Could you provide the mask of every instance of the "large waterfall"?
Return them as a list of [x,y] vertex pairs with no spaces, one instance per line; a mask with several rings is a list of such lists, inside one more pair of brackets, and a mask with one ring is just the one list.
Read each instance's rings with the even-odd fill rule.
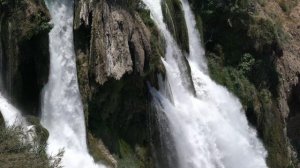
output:
[[47,0],[46,4],[49,9],[54,27],[50,33],[50,74],[48,83],[43,90],[42,105],[42,125],[49,131],[50,135],[48,141],[48,146],[47,151],[49,155],[56,154],[59,150],[64,149],[64,155],[62,159],[62,166],[69,168],[89,168],[104,167],[99,164],[95,164],[92,157],[88,153],[86,141],[86,134],[83,109],[78,86],[76,65],[73,42],[73,0]]
[[184,74],[192,76],[192,81],[196,91],[196,95],[186,88],[185,83],[182,79],[182,70],[177,58],[179,49],[175,41],[168,30],[166,25],[163,20],[161,0],[143,0],[150,10],[153,19],[160,30],[166,41],[166,56],[162,60],[166,68],[167,74],[166,81],[170,87],[172,97],[171,100],[164,89],[165,87],[161,86],[159,92],[153,88],[150,89],[157,107],[164,112],[167,117],[176,148],[179,163],[178,167],[183,168],[267,168],[265,160],[267,154],[262,144],[257,137],[255,130],[249,126],[241,105],[237,98],[230,93],[223,87],[218,85],[208,77],[206,61],[204,57],[204,50],[202,49],[198,31],[195,27],[196,22],[188,3],[184,0],[182,2],[189,35],[190,53],[188,59],[188,63],[191,68],[191,74]]

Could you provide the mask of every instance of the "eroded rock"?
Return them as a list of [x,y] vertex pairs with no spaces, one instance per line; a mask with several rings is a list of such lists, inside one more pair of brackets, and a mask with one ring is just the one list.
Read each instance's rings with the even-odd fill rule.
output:
[[109,78],[113,78],[119,80],[124,74],[129,73],[136,72],[140,74],[144,73],[145,58],[150,56],[151,49],[150,40],[150,35],[149,31],[137,14],[133,15],[126,10],[111,6],[106,1],[94,2],[79,1],[78,3],[79,19],[75,20],[75,29],[80,29],[80,27],[91,27],[90,45],[88,53],[89,57],[89,66],[95,80],[98,84],[104,84]]

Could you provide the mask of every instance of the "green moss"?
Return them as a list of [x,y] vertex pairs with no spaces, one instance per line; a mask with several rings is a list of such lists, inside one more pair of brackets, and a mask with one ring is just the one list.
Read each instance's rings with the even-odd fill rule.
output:
[[95,138],[92,134],[88,133],[88,146],[90,154],[91,154],[96,162],[100,162],[104,163],[104,164],[112,167],[116,167],[117,163],[115,159],[111,156],[109,152],[105,147],[102,141]]
[[160,58],[164,57],[165,43],[163,38],[162,38],[160,33],[151,17],[150,12],[149,10],[145,9],[145,5],[141,4],[136,10],[142,19],[144,23],[150,31],[151,33],[150,41],[151,45],[151,56],[149,56],[149,61],[147,65],[146,65],[144,77],[147,78],[151,78],[152,82],[156,76],[152,76],[158,73],[164,74],[165,70]]
[[266,46],[270,46],[273,44],[271,43],[276,43],[280,45],[285,40],[285,36],[282,29],[280,24],[275,22],[268,19],[260,18],[253,17],[251,22],[252,22],[249,26],[248,35],[254,42],[254,46],[257,51],[262,53]]
[[48,17],[41,13],[37,13],[36,15],[33,15],[30,21],[30,24],[23,24],[29,27],[22,27],[26,30],[27,29],[29,30],[26,32],[24,32],[24,40],[28,40],[32,38],[32,37],[41,33],[48,32],[52,29],[53,25],[49,24],[49,17]]
[[170,31],[179,45],[183,51],[188,52],[189,52],[189,42],[187,28],[185,20],[184,14],[180,0],[164,0],[162,3],[162,7],[164,18],[164,20]]
[[203,47],[205,45],[204,42],[204,36],[203,27],[203,23],[202,19],[200,15],[195,15],[196,23],[197,28],[200,34],[201,42]]
[[255,62],[255,60],[251,54],[247,53],[245,53],[242,57],[240,62],[238,66],[238,68],[244,75],[248,75],[250,73],[254,66]]
[[123,140],[119,140],[120,152],[120,157],[118,160],[118,168],[146,168],[151,167],[151,164],[145,159],[145,155],[146,157],[148,153],[147,152],[144,148],[138,147],[134,150],[132,150],[130,146],[124,141]]
[[[52,24],[51,26],[48,22],[50,21],[50,16],[47,9],[44,1],[42,0],[12,0],[8,2],[4,0],[2,0],[1,5],[0,7],[3,8],[4,14],[5,17],[9,18],[12,27],[14,31],[20,40],[20,41],[24,40],[28,40],[30,39],[35,35],[42,33],[49,32],[52,28]],[[32,11],[26,9],[32,8]],[[32,6],[29,5],[34,5]]]
[[[129,145],[130,150],[132,150],[137,146],[142,146],[140,145],[148,146],[149,144],[147,119],[148,111],[147,113],[148,97],[147,88],[143,78],[139,76],[131,75],[126,75],[120,81],[111,79],[107,82],[95,92],[93,94],[92,99],[89,104],[89,123],[88,127],[91,132],[97,139],[101,139],[107,147],[111,153],[116,154],[121,157],[122,152],[120,144],[123,145],[124,142]],[[122,139],[122,143],[119,143],[120,139]],[[123,164],[127,164],[126,159]],[[150,155],[146,156],[150,158]]]
[[211,76],[214,80],[221,84],[225,86],[232,92],[238,96],[241,100],[247,110],[248,106],[252,107],[254,105],[252,105],[255,99],[256,99],[257,91],[255,87],[244,75],[244,71],[242,70],[236,69],[233,67],[223,67],[220,63],[220,58],[215,58],[219,56],[217,56],[212,54],[208,58],[209,67]]
[[297,5],[299,1],[297,0],[279,0],[279,5],[284,12],[289,13],[290,13],[293,8]]
[[253,65],[253,59],[249,55],[244,58],[239,67],[226,67],[222,66],[222,59],[211,52],[208,60],[211,77],[216,81],[221,84],[225,86],[233,93],[239,97],[243,105],[247,115],[248,119],[252,124],[258,128],[259,134],[263,141],[269,154],[267,160],[269,166],[273,168],[283,168],[289,164],[289,160],[286,141],[284,138],[283,125],[281,121],[280,114],[274,107],[276,102],[273,98],[274,96],[269,90],[265,88],[258,90],[254,84],[250,82],[246,75],[249,71]]

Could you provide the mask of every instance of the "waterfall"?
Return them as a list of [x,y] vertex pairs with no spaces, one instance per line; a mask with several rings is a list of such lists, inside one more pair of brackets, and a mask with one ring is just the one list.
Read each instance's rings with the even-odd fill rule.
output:
[[151,15],[157,26],[166,40],[166,55],[162,60],[166,69],[167,81],[164,81],[169,84],[172,95],[172,101],[169,100],[163,85],[158,92],[155,88],[150,87],[150,91],[153,97],[155,105],[164,113],[167,118],[168,122],[175,145],[179,163],[178,167],[183,168],[267,168],[265,159],[267,154],[262,144],[257,137],[256,131],[249,126],[241,104],[238,99],[224,88],[210,79],[207,72],[207,66],[204,54],[204,50],[201,45],[201,41],[199,37],[199,33],[196,28],[196,24],[194,16],[190,9],[188,2],[182,0],[182,5],[187,25],[189,37],[190,51],[188,62],[191,68],[192,81],[196,91],[196,96],[190,91],[186,89],[185,84],[180,75],[180,64],[174,55],[174,51],[179,50],[165,24],[163,21],[163,17],[161,4],[161,0],[142,0],[150,10]]
[[25,120],[18,109],[17,109],[7,101],[7,100],[0,92],[0,111],[4,119],[5,123],[5,124],[7,127],[16,126],[25,126],[26,124]]
[[47,153],[50,155],[55,154],[62,149],[64,150],[64,155],[62,159],[62,166],[69,168],[94,168],[105,167],[95,163],[93,159],[89,154],[87,149],[85,124],[83,108],[78,86],[76,65],[73,41],[73,0],[46,0],[46,4],[50,12],[52,18],[52,22],[54,26],[49,35],[50,43],[50,71],[48,83],[43,89],[42,102],[42,112],[41,121],[43,126],[48,130],[50,135],[48,141]]

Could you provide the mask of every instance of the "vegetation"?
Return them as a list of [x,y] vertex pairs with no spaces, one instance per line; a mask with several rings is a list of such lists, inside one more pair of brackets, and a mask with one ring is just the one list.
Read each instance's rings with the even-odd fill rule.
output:
[[284,12],[289,13],[290,13],[291,9],[298,3],[298,0],[277,0],[280,6]]
[[154,22],[150,16],[150,11],[146,9],[145,10],[145,6],[142,2],[136,9],[136,11],[142,19],[144,23],[147,27],[151,33],[150,41],[151,43],[151,52],[152,50],[151,56],[149,61],[149,65],[146,65],[146,70],[144,78],[145,77],[150,77],[153,85],[156,78],[155,74],[160,73],[164,75],[165,71],[164,67],[161,62],[161,58],[164,57],[164,53],[165,47],[164,39],[161,36]]
[[140,168],[153,167],[145,157],[146,155],[147,157],[147,152],[145,149],[138,147],[135,148],[135,150],[132,150],[131,148],[125,141],[121,140],[119,141],[120,151],[120,157],[118,160],[118,162],[119,168]]
[[[40,34],[44,32],[48,32],[52,29],[52,25],[49,24],[49,17],[48,13],[41,7],[45,7],[44,1],[42,0],[38,0],[33,3],[30,1],[34,1],[32,0],[0,0],[0,7],[3,12],[4,17],[13,17],[13,22],[10,20],[13,24],[15,29],[16,29],[15,32],[19,34],[17,35],[23,39],[21,40],[29,40],[35,35],[36,35]],[[37,4],[41,6],[34,6],[36,7],[31,6],[29,6],[33,4]],[[31,8],[37,8],[35,9],[29,10]],[[18,25],[23,25],[21,26],[16,26]],[[35,12],[36,13],[31,13],[31,12]]]
[[[26,167],[37,168],[61,168],[60,163],[61,158],[63,154],[63,152],[58,153],[56,156],[50,157],[46,156],[46,143],[41,144],[41,140],[39,136],[34,137],[32,141],[28,141],[28,132],[24,130],[24,128],[17,126],[6,128],[2,125],[0,128],[0,159],[1,167],[6,168],[22,168]],[[37,128],[37,134],[39,129]]]

